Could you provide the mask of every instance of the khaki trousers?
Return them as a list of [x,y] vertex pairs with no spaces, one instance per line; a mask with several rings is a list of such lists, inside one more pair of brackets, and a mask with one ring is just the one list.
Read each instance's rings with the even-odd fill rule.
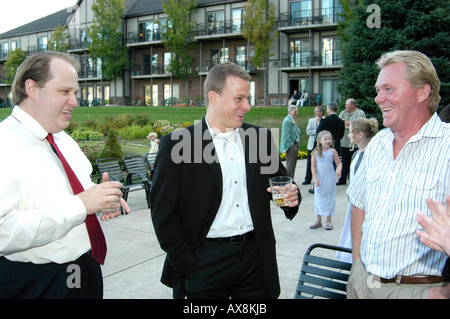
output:
[[347,286],[347,298],[350,299],[429,299],[428,290],[430,287],[434,287],[443,285],[446,283],[428,284],[409,284],[387,283],[381,283],[376,280],[374,276],[367,272],[364,266],[359,259],[355,261],[354,260]]

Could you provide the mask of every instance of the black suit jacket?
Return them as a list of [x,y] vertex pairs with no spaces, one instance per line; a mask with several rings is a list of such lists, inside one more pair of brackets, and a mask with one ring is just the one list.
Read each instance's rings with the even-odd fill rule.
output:
[[332,135],[333,140],[335,148],[339,153],[340,147],[340,141],[342,138],[344,134],[345,130],[345,121],[338,117],[337,114],[331,114],[325,118],[321,119],[321,120],[317,129],[317,134],[322,131],[325,130],[329,130]]
[[[160,141],[158,154],[155,163],[151,195],[151,215],[157,237],[162,248],[167,254],[162,273],[161,282],[173,288],[175,276],[184,276],[196,262],[194,255],[195,249],[201,246],[215,218],[222,200],[222,176],[221,169],[207,125],[204,118],[201,122],[187,128],[162,137]],[[280,291],[275,248],[275,239],[273,231],[270,210],[271,194],[267,192],[270,176],[287,175],[286,169],[280,162],[278,150],[274,144],[269,130],[243,124],[239,131],[243,141],[246,165],[247,191],[249,206],[266,282],[272,298],[278,297]],[[298,211],[298,207],[283,208],[287,218],[292,219]],[[266,149],[266,157],[255,154]],[[267,156],[267,149],[273,151],[269,162]],[[301,201],[301,196],[299,191],[299,204]]]

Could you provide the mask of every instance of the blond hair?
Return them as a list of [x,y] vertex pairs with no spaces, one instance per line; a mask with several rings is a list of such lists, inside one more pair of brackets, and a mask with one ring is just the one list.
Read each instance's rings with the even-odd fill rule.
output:
[[316,151],[318,152],[319,157],[323,157],[323,146],[320,142],[320,141],[323,137],[325,135],[329,134],[332,138],[331,147],[334,148],[333,137],[330,131],[324,130],[318,133],[316,141],[317,141]]
[[398,63],[406,63],[407,69],[405,76],[405,80],[409,82],[412,87],[417,88],[421,88],[427,84],[430,86],[430,94],[428,98],[428,108],[431,113],[435,113],[441,99],[439,94],[440,86],[440,81],[433,65],[429,58],[421,52],[409,50],[399,50],[397,51],[384,53],[377,62],[378,67],[381,69],[389,64]]
[[240,67],[233,63],[227,62],[225,63],[217,64],[209,71],[205,80],[204,87],[204,93],[205,103],[206,109],[209,105],[209,100],[208,93],[211,91],[218,93],[220,95],[225,85],[226,81],[229,76],[233,76],[238,77],[244,80],[249,81],[253,78],[244,70]]

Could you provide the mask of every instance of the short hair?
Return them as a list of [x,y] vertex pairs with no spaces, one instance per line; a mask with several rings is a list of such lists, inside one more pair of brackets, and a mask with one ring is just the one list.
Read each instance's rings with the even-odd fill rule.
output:
[[204,86],[204,90],[205,106],[208,107],[209,103],[208,93],[211,91],[221,94],[224,87],[226,81],[229,76],[233,76],[238,77],[244,80],[249,81],[253,78],[244,70],[236,64],[228,62],[215,65],[208,73],[205,80]]
[[318,108],[319,112],[321,112],[323,115],[325,112],[325,108],[321,105],[317,105],[316,108]]
[[335,112],[338,110],[338,106],[337,103],[333,102],[331,102],[326,106],[329,107]]
[[356,105],[356,100],[352,98],[348,98],[350,99],[347,99],[346,103],[348,100],[349,104]]
[[421,52],[409,50],[398,50],[396,51],[384,53],[377,62],[377,64],[380,70],[387,65],[395,63],[406,63],[407,69],[405,76],[405,80],[409,82],[412,87],[417,88],[421,88],[427,84],[430,86],[430,94],[428,98],[428,108],[431,113],[435,113],[441,99],[439,94],[440,82],[436,71],[430,59]]
[[16,105],[18,104],[28,97],[25,86],[25,82],[29,79],[33,80],[39,87],[44,87],[45,85],[53,76],[50,72],[50,62],[55,58],[60,58],[71,64],[78,72],[80,67],[79,63],[74,57],[62,52],[46,51],[36,53],[28,57],[22,62],[17,71],[13,82],[11,91],[12,95],[12,102]]
[[288,112],[289,114],[292,110],[297,109],[299,108],[295,105],[292,105],[292,104],[288,106]]

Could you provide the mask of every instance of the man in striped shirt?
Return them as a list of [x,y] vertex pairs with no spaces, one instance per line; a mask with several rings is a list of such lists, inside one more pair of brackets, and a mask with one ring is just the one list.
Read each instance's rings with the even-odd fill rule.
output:
[[437,199],[444,204],[450,191],[450,128],[448,124],[441,121],[436,112],[440,98],[439,93],[440,82],[432,64],[426,56],[416,51],[395,51],[383,55],[378,62],[380,72],[375,86],[377,91],[375,101],[382,111],[385,129],[375,136],[365,151],[364,160],[347,192],[354,207],[352,211],[352,223],[353,265],[347,291],[349,298],[423,298],[434,297],[432,293],[450,288],[441,274],[447,257],[443,252],[429,248],[422,243],[416,233],[420,226],[416,219],[418,211],[431,215],[426,203],[427,198]]

